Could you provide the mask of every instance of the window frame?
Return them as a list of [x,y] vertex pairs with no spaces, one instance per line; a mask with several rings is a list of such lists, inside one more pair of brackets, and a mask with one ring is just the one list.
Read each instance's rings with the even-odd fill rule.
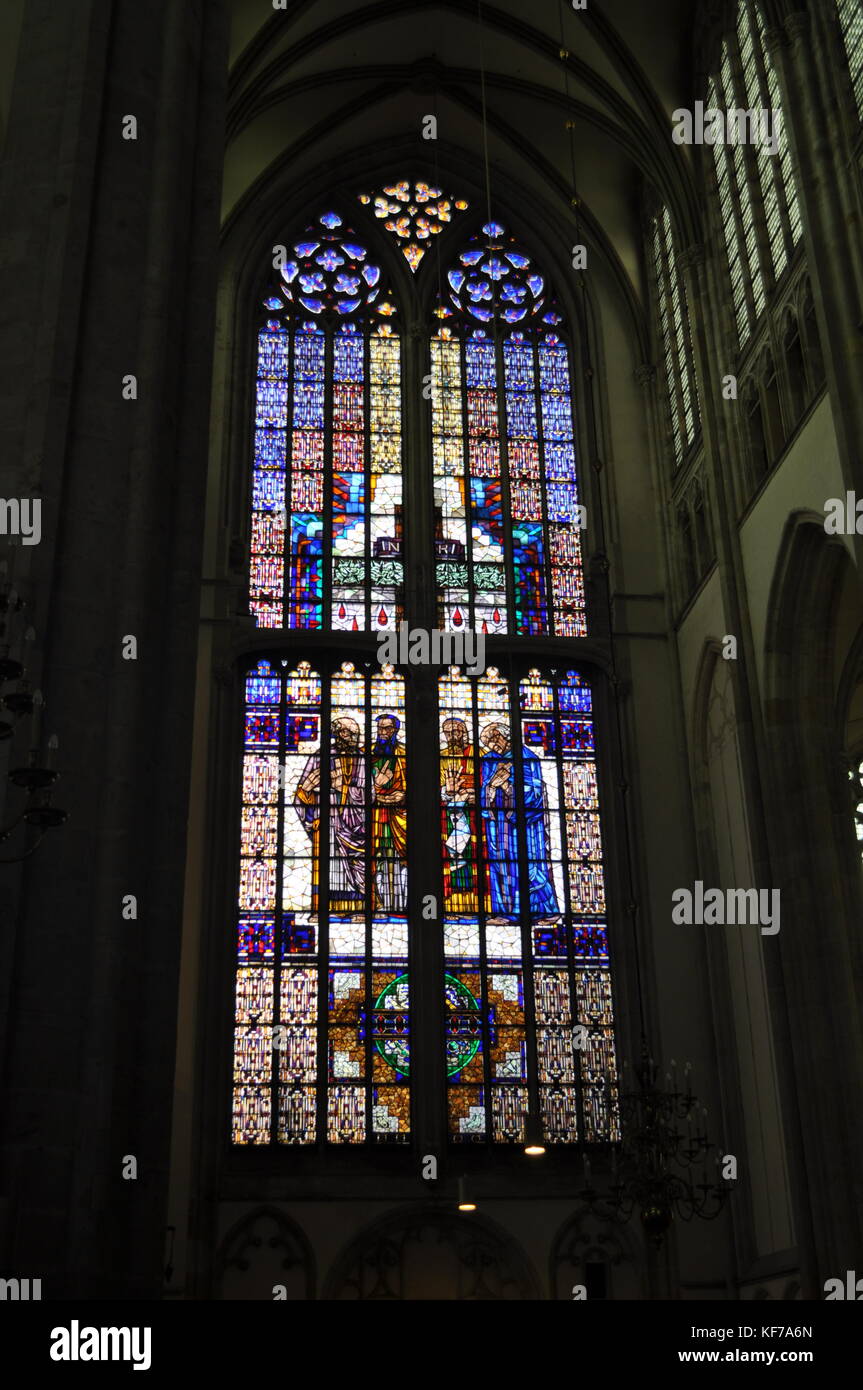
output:
[[[416,325],[424,321],[420,302],[433,294],[433,272],[423,265],[415,277],[371,217],[351,212],[351,226],[384,272],[399,301],[404,328],[401,335],[404,430],[405,530],[408,535],[411,513],[409,498],[413,483],[431,490],[431,439],[418,447],[418,436],[431,433],[422,423],[429,418],[415,398],[413,407],[406,403],[412,385],[418,385],[426,368],[428,339]],[[504,646],[517,662],[530,665],[564,663],[590,677],[595,694],[598,751],[597,774],[600,782],[606,869],[609,892],[608,919],[614,935],[612,895],[615,878],[612,862],[619,850],[613,828],[616,781],[608,767],[615,754],[610,742],[611,728],[607,723],[609,655],[601,636],[603,623],[596,623],[593,637],[513,636],[489,641],[499,650],[489,652],[488,665],[501,660]],[[426,1096],[418,1108],[422,1113],[407,1146],[380,1147],[367,1144],[321,1145],[321,1140],[307,1146],[276,1144],[261,1146],[226,1145],[225,1170],[231,1181],[241,1182],[242,1174],[253,1169],[282,1170],[285,1153],[291,1152],[290,1168],[297,1176],[319,1170],[323,1158],[327,1169],[337,1173],[363,1153],[365,1161],[384,1164],[389,1171],[407,1161],[430,1132],[441,1137],[440,1122],[433,1119],[436,1098]],[[374,657],[374,633],[311,632],[287,629],[257,629],[231,642],[232,684],[239,692],[244,669],[263,658],[295,664],[298,659],[308,659],[321,674],[331,661],[342,660],[347,649],[355,662]],[[248,522],[252,450],[251,443],[256,342],[254,331],[241,341],[243,320],[250,321],[240,304],[235,355],[248,361],[240,394],[246,398],[245,419],[234,422],[234,435],[246,436],[243,452],[244,468],[233,471],[235,489],[238,474],[245,474],[242,501],[235,509],[242,520]],[[560,332],[567,348],[576,451],[584,459],[584,418],[578,397],[584,386],[568,332]],[[429,707],[428,683],[438,672],[409,671],[405,689],[409,708]],[[466,218],[447,228],[437,240],[440,258],[448,258],[453,245],[465,244],[470,234]],[[420,599],[413,622],[421,620],[423,588],[415,585],[416,574],[422,574],[427,561],[417,550],[411,558],[412,578],[406,566],[405,604],[409,607],[411,589]],[[233,777],[232,807],[236,810],[229,857],[234,868],[239,857],[239,773]],[[625,990],[620,961],[612,964],[615,995],[615,1037],[619,1040],[623,1016],[620,1001]],[[479,1152],[496,1151],[507,1165],[520,1154],[520,1145],[477,1145]],[[588,609],[592,599],[602,612],[602,579],[595,573],[589,583],[585,564]],[[549,1165],[563,1174],[572,1145],[556,1146]],[[232,952],[233,934],[230,924],[225,935],[227,976],[231,981],[236,963]],[[341,210],[351,202],[346,193],[336,191],[318,203]],[[230,1113],[231,1078],[228,1070],[224,1090],[225,1103],[217,1120],[223,1133],[225,1115]],[[233,873],[228,898],[233,918],[237,876]],[[424,454],[427,475],[418,479],[417,454]],[[581,471],[585,503],[591,480],[587,469]],[[237,741],[237,767],[242,759],[242,743],[238,731],[231,734]],[[520,234],[516,217],[506,212],[507,225]],[[234,697],[233,728],[239,728]],[[300,219],[285,219],[285,225],[300,225]],[[232,1023],[230,1003],[224,1017]],[[538,245],[538,255],[541,260],[545,250]],[[547,1173],[551,1147],[544,1165]]]

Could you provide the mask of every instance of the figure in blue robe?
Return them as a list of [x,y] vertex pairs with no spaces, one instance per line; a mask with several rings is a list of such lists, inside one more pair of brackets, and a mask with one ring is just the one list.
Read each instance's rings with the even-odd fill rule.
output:
[[[486,751],[482,758],[481,779],[481,804],[487,859],[491,917],[513,919],[519,911],[517,833],[515,786],[508,728],[502,724],[491,724],[483,731],[480,742]],[[550,841],[547,799],[540,760],[529,748],[522,748],[524,807],[530,915],[534,918],[554,916],[559,912],[555,890],[550,873]]]

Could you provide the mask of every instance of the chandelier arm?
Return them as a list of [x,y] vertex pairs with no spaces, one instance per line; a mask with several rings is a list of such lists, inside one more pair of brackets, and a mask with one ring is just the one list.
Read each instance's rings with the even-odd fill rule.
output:
[[[8,839],[23,819],[26,808],[25,806],[14,820],[10,821],[6,826],[0,827],[0,843]],[[0,861],[1,862],[18,862],[14,860]]]
[[8,864],[19,863],[26,859],[37,850],[41,842],[44,837],[45,831],[41,830],[34,844],[22,855],[9,858],[0,858],[0,864]]

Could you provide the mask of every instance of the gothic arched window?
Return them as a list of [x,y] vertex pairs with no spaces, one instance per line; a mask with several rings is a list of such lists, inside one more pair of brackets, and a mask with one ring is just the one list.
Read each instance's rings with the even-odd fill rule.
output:
[[465,212],[468,206],[467,201],[447,195],[439,188],[420,180],[402,180],[395,184],[385,186],[376,194],[363,193],[358,196],[362,205],[373,204],[374,215],[397,240],[399,247],[411,270],[415,275],[431,243],[431,239],[438,236],[453,219],[454,214]]
[[323,1136],[332,1142],[401,1141],[409,1135],[409,1061],[405,718],[404,680],[388,667],[371,676],[346,662],[326,680],[302,660],[295,667],[262,661],[246,677],[236,1006],[234,1140],[240,1143],[310,1143]]
[[[604,1142],[617,1137],[617,1087],[592,682],[578,664],[578,639],[587,633],[570,364],[562,317],[540,270],[497,222],[469,238],[449,274],[430,335],[431,430],[402,388],[403,361],[395,302],[373,249],[375,223],[356,233],[328,211],[292,244],[266,297],[259,337],[251,497],[251,612],[274,641],[247,661],[239,870],[233,1139],[236,1144],[405,1143],[411,1133],[411,1098],[430,1047],[445,1047],[450,1138],[458,1142],[524,1142],[533,1118],[548,1142]],[[410,486],[435,497],[433,533],[409,540],[436,563],[438,633],[470,630],[497,645],[485,669],[415,670],[396,639],[399,664],[381,664],[373,639],[414,622],[402,512],[402,416],[406,435],[418,441]],[[465,204],[424,183],[402,181],[359,199],[395,238],[419,284],[428,268],[419,252]],[[423,981],[440,999],[438,1039],[412,1034],[410,982],[418,965],[417,935],[442,935],[443,977]],[[415,759],[417,691],[438,704],[438,754]],[[440,805],[440,843],[419,845],[407,815],[408,791],[416,804]],[[437,892],[431,917],[410,910],[413,864]],[[542,648],[548,636],[573,641],[565,659]]]
[[446,965],[448,1111],[450,1136],[457,1140],[525,1141],[525,1119],[538,1102],[543,1138],[549,1142],[599,1141],[617,1137],[615,1052],[591,685],[574,670],[544,674],[533,668],[519,682],[492,668],[475,680],[454,670],[439,679],[439,697],[442,834],[444,865],[444,949]]
[[666,205],[652,221],[653,265],[674,451],[676,467],[681,464],[686,450],[694,440],[700,419],[685,290],[678,266],[669,211]]
[[464,624],[498,642],[509,676],[492,666],[475,680],[455,668],[438,680],[449,1132],[455,1141],[523,1142],[531,1113],[546,1142],[596,1141],[616,1137],[616,1077],[603,867],[590,684],[575,670],[525,667],[516,660],[511,638],[586,635],[578,478],[569,357],[560,311],[539,268],[499,221],[489,221],[465,244],[446,274],[431,340],[433,455],[438,626],[456,633]]
[[859,117],[863,121],[863,6],[859,0],[837,0],[838,13],[851,81],[856,101]]
[[[407,945],[404,681],[388,669],[372,677],[347,663],[325,675],[303,660],[259,663],[246,678],[236,1009],[234,1140],[239,1143],[404,1140],[409,1132],[406,981]],[[278,280],[264,301],[265,320],[259,331],[251,510],[250,608],[259,627],[326,633],[394,630],[402,615],[403,563],[400,339],[394,325],[395,305],[367,248],[332,210],[322,214],[282,256]]]
[[285,254],[276,291],[263,302],[267,317],[259,332],[253,479],[250,605],[258,625],[277,628],[367,630],[397,625],[402,583],[401,405],[400,344],[391,321],[397,310],[384,288],[381,270],[335,212],[325,212]]
[[[766,44],[764,15],[756,0],[739,0],[735,32],[722,43],[718,74],[709,80],[706,107],[722,111],[727,120],[723,138],[714,141],[713,149],[723,233],[740,348],[744,346],[765,307],[768,293],[785,269],[803,230],[776,70]],[[760,203],[766,226],[766,245],[759,246],[755,209]],[[747,124],[752,115],[758,120],[763,112],[771,115],[769,132]],[[745,131],[731,122],[730,112],[739,112],[748,119]]]
[[556,330],[562,317],[550,298],[544,278],[500,223],[489,222],[468,242],[447,274],[447,294],[436,310],[441,323],[431,342],[432,418],[439,626],[457,631],[466,625],[484,634],[585,636],[586,630],[571,392],[567,348]]

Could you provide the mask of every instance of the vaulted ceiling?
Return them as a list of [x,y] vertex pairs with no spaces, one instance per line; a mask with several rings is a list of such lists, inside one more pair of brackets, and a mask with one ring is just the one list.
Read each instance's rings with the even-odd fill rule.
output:
[[[301,184],[326,167],[338,179],[342,168],[383,167],[382,156],[392,153],[391,179],[409,161],[458,196],[452,171],[472,172],[475,198],[486,194],[486,148],[491,201],[572,220],[573,176],[587,233],[626,283],[628,295],[643,299],[639,198],[645,180],[659,189],[690,234],[697,228],[688,153],[671,142],[671,112],[698,94],[692,74],[693,24],[715,5],[699,6],[695,0],[589,0],[588,10],[576,11],[565,0],[378,0],[358,5],[352,0],[287,0],[286,10],[275,10],[260,0],[234,0],[228,142],[225,167],[224,212],[227,219],[279,171]],[[423,141],[422,121],[428,113],[437,116],[438,141]]]

